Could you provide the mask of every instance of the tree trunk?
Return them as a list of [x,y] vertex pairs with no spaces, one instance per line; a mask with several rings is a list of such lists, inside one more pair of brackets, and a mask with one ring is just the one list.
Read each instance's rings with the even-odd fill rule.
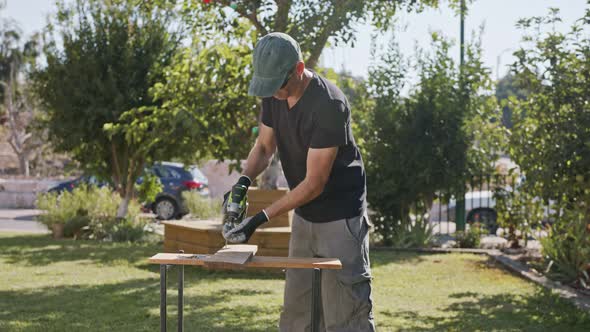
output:
[[125,185],[123,198],[118,208],[116,219],[124,219],[127,215],[128,211],[128,207],[133,195],[133,184],[128,181]]
[[128,168],[126,168],[127,172],[126,177],[126,181],[124,185],[124,192],[123,199],[120,204],[117,213],[117,219],[124,219],[127,215],[128,207],[133,195],[134,183],[134,176],[136,171],[135,167],[136,163],[136,159],[130,159],[128,163]]
[[116,219],[123,219],[126,217],[128,210],[129,203],[131,199],[131,193],[125,193],[125,196],[121,202],[118,208]]
[[20,174],[24,175],[28,177],[30,174],[29,160],[25,154],[22,154],[18,156],[19,162],[19,168]]

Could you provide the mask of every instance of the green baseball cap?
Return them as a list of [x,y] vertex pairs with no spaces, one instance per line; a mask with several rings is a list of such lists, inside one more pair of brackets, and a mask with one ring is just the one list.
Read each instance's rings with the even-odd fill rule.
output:
[[249,85],[248,94],[261,97],[270,97],[279,89],[286,78],[288,73],[302,57],[299,44],[291,37],[284,33],[274,32],[266,35],[259,40],[255,47],[253,55],[253,66],[254,70],[253,77]]

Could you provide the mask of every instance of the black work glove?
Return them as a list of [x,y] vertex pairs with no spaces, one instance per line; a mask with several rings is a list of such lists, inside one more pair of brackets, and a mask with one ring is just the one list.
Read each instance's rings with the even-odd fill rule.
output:
[[244,243],[248,242],[250,238],[258,227],[268,221],[268,217],[263,209],[262,211],[252,217],[244,219],[241,223],[237,225],[232,229],[227,232],[224,232],[223,235],[226,240],[231,243]]

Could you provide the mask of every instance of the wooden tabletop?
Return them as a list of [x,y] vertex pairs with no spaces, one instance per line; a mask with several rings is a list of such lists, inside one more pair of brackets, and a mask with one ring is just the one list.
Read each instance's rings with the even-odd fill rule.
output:
[[[283,257],[261,256],[253,256],[249,262],[239,265],[235,267],[277,268],[293,268],[310,269],[314,268],[327,269],[342,269],[341,263],[338,259],[332,258],[313,258]],[[150,258],[148,262],[155,264],[180,265],[187,265],[204,266],[211,255],[168,253],[158,253]]]
[[[221,232],[222,224],[220,220],[201,220],[195,221],[176,220],[172,221],[165,221],[161,224],[193,230],[195,229],[199,230],[212,232],[219,233]],[[260,228],[255,231],[258,233],[275,233],[279,232],[286,233],[291,233],[291,227],[270,227],[268,228]]]

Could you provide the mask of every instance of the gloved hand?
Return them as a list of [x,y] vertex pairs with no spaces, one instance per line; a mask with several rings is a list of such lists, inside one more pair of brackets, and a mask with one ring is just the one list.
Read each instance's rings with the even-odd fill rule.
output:
[[241,223],[237,225],[232,229],[226,232],[224,228],[223,235],[226,240],[231,243],[244,243],[248,242],[250,238],[258,227],[268,221],[268,217],[263,209],[262,211],[252,217],[244,219]]
[[232,190],[224,195],[224,200],[222,205],[223,225],[223,232],[227,232],[234,227],[236,222],[240,222],[246,213],[247,205],[247,190],[251,183],[250,179],[246,176],[241,176],[236,184],[232,188]]

